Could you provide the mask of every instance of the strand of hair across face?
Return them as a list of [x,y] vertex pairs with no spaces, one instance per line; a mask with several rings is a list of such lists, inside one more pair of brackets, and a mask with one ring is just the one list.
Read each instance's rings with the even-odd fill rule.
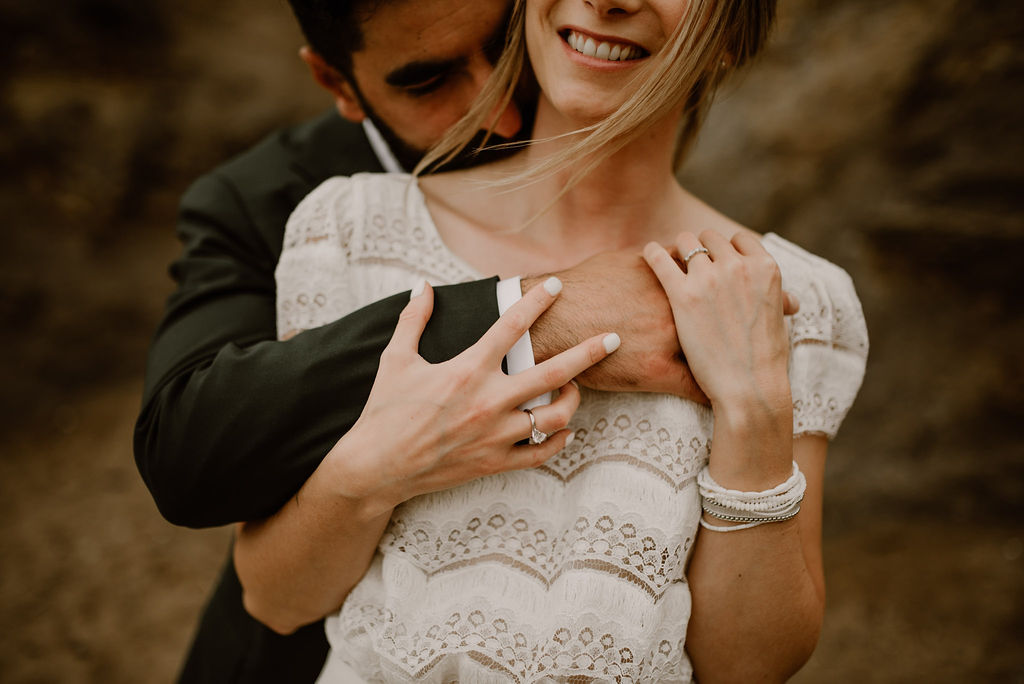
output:
[[[574,170],[554,202],[609,156],[613,154],[671,111],[681,101],[686,103],[683,129],[691,138],[713,89],[708,86],[708,73],[717,73],[718,55],[724,48],[726,12],[720,3],[698,0],[674,32],[656,60],[632,80],[637,89],[619,108],[603,121],[562,135],[528,142],[537,145],[574,137],[581,138],[558,152],[550,154],[527,170],[490,182],[494,185],[514,188],[545,180],[571,166]],[[504,52],[493,73],[469,112],[428,154],[415,170],[416,174],[439,168],[463,151],[478,131],[486,124],[494,125],[486,119],[511,101],[524,64],[525,42],[524,35],[525,1],[517,0],[512,13]],[[523,145],[525,143],[510,143],[499,147]],[[686,61],[682,67],[676,65],[681,59]]]

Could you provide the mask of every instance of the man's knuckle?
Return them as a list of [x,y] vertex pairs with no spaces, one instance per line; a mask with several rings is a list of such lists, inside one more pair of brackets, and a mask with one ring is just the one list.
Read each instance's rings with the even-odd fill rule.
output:
[[652,378],[664,377],[673,371],[673,365],[672,361],[663,355],[655,353],[648,353],[643,356],[641,362],[641,369],[646,376]]
[[678,332],[675,322],[671,317],[659,319],[651,328],[657,336],[658,344],[674,349],[679,346],[678,339]]
[[603,381],[627,387],[636,385],[639,375],[634,365],[625,361],[626,356],[620,357],[613,355],[600,364],[587,371],[587,374],[591,372],[601,377]]

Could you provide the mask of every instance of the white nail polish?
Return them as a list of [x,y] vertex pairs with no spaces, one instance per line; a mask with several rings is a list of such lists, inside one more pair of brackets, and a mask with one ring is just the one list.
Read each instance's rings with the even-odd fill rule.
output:
[[571,431],[568,435],[564,445],[563,448],[565,448],[572,444],[575,439],[575,433]]
[[603,338],[603,345],[607,353],[611,353],[618,349],[621,343],[619,335],[615,333],[610,333]]
[[422,294],[425,288],[426,284],[426,280],[421,280],[416,283],[416,285],[411,289],[410,299],[414,298]]
[[550,296],[554,296],[558,295],[562,289],[562,282],[557,277],[551,276],[544,282],[543,286]]

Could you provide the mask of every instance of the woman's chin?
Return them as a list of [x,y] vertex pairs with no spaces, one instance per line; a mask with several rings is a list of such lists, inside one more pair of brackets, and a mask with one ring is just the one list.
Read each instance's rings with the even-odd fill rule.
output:
[[553,107],[560,117],[570,124],[571,128],[579,128],[599,123],[610,116],[621,103],[617,101],[613,102],[605,98],[600,99],[595,97],[579,98],[567,98],[558,98],[552,102]]

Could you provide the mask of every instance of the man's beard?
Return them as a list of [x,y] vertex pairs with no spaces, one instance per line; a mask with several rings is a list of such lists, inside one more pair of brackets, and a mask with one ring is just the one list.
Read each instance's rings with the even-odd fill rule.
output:
[[[488,138],[486,147],[480,148],[486,136],[485,131],[479,131],[469,143],[450,161],[441,167],[429,169],[427,173],[435,171],[450,171],[482,165],[507,157],[523,148],[519,145],[504,146],[508,143],[517,143],[527,141],[533,124],[534,107],[528,107],[522,115],[522,125],[515,137],[509,138],[493,135]],[[364,100],[361,104],[364,113],[374,125],[403,169],[411,172],[425,155],[427,151],[418,149],[407,143],[388,126]]]

